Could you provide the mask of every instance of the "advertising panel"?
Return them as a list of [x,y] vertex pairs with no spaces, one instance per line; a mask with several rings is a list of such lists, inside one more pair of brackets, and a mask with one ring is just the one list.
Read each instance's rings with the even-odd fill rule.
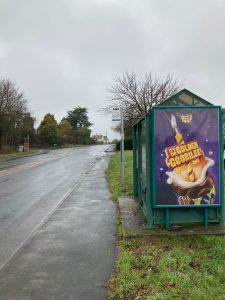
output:
[[154,127],[153,143],[154,145],[154,158],[155,165],[153,173],[154,179],[154,202],[155,206],[207,206],[220,204],[220,151],[219,128],[219,108],[215,107],[210,108],[169,108],[153,109]]

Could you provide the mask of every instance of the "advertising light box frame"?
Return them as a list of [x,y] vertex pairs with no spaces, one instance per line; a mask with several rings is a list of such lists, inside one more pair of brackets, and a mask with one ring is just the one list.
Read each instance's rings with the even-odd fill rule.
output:
[[[152,108],[152,132],[151,137],[152,153],[151,162],[152,174],[151,178],[152,182],[152,204],[154,208],[188,208],[207,207],[207,208],[220,206],[223,198],[223,174],[224,170],[223,155],[223,128],[221,114],[221,106],[156,106]],[[159,167],[156,162],[160,158],[156,156],[159,155],[157,147],[156,142],[157,129],[155,125],[156,117],[156,111],[161,110],[170,110],[172,115],[178,110],[200,110],[216,110],[218,114],[217,120],[218,122],[216,126],[217,127],[218,147],[217,145],[218,153],[218,159],[217,164],[218,173],[216,177],[212,179],[215,187],[216,186],[215,181],[217,181],[217,183],[218,192],[215,193],[217,197],[219,193],[218,203],[214,204],[190,204],[186,205],[174,204],[160,204],[157,198],[158,194],[157,187],[158,181],[159,176],[156,176],[157,172],[156,172]],[[180,134],[180,140],[182,136],[183,137],[177,128],[177,123],[175,126],[176,128],[173,127],[174,136],[175,138],[176,133]],[[179,195],[175,193],[173,191],[174,197],[178,197]],[[165,159],[165,155],[162,154],[162,159]],[[178,138],[174,139],[176,145],[176,139],[179,141],[179,138]],[[169,128],[173,125],[168,124]],[[162,122],[165,120],[161,119],[159,120]],[[172,148],[168,146],[164,148]],[[196,151],[202,151],[199,149]],[[164,170],[165,172],[164,168],[160,168]],[[167,171],[169,170],[167,167]]]

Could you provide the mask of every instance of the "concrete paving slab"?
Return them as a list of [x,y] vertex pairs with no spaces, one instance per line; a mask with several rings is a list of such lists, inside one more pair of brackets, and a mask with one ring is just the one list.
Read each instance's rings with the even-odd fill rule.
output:
[[53,299],[66,300],[97,300],[106,299],[106,291],[105,284],[111,275],[113,270],[117,254],[116,244],[117,220],[117,212],[115,203],[111,199],[111,195],[108,190],[104,172],[105,173],[110,156],[106,156],[99,159],[69,196],[50,218],[44,226],[39,229],[37,233],[0,275],[0,299],[5,300],[49,300]]
[[126,239],[128,238],[141,237],[162,235],[166,236],[181,235],[197,235],[201,234],[210,235],[225,235],[225,227],[223,226],[211,225],[207,228],[202,227],[197,225],[190,227],[183,227],[179,225],[171,226],[172,227],[168,230],[164,228],[156,228],[152,229],[146,228],[146,220],[142,211],[139,206],[137,200],[127,197],[119,197],[119,206],[121,217],[123,237]]

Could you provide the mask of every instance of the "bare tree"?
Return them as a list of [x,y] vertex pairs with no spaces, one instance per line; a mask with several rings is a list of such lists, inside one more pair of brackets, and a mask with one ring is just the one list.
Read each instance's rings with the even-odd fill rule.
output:
[[7,79],[2,79],[0,82],[0,150],[3,143],[10,146],[14,145],[16,147],[21,137],[21,133],[24,129],[26,117],[29,112],[27,106],[27,101],[23,93],[17,89],[14,83]]
[[107,111],[111,110],[114,106],[122,107],[124,112],[124,123],[126,132],[130,135],[132,125],[138,120],[146,114],[152,106],[160,103],[177,92],[181,88],[181,84],[175,79],[174,79],[172,75],[168,75],[165,79],[155,77],[150,73],[146,73],[144,77],[138,77],[135,73],[131,73],[125,72],[122,77],[116,77],[112,86],[110,90],[110,105],[106,109]]

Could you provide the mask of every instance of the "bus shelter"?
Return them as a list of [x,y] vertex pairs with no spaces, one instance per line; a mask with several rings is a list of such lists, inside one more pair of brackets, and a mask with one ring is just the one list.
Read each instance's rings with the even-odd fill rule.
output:
[[220,106],[215,106],[184,88],[160,104],[152,107],[142,120],[133,125],[133,167],[134,195],[138,200],[147,220],[147,227],[153,228],[164,224],[167,228],[174,224],[184,224],[203,223],[206,228],[210,222],[224,226],[224,192],[223,137],[222,110]]

